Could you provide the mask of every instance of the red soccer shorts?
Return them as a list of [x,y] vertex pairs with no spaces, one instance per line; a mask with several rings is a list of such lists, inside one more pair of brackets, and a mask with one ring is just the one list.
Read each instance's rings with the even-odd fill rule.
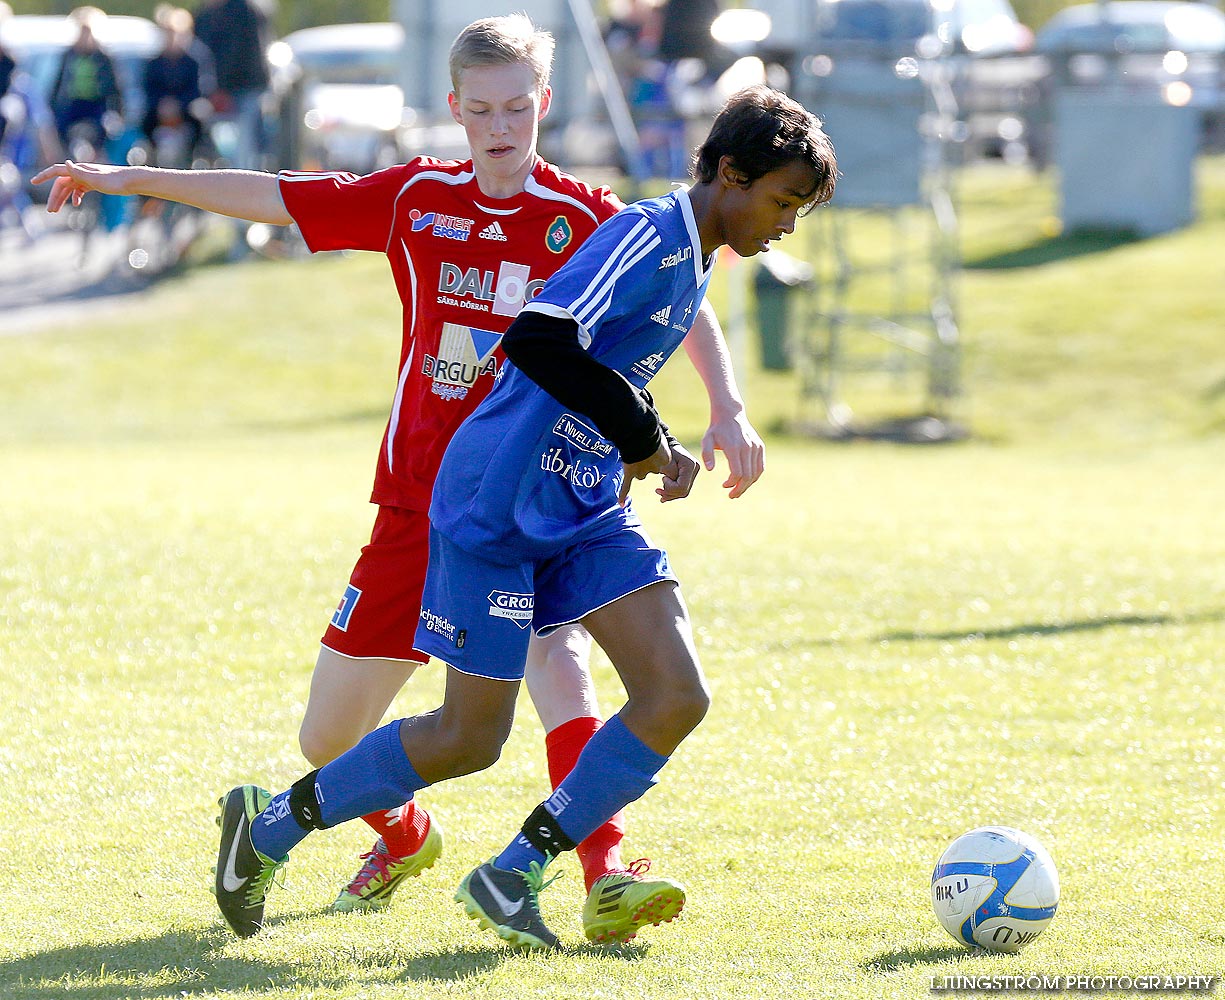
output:
[[379,506],[370,541],[362,550],[343,596],[321,641],[324,646],[342,655],[360,658],[384,658],[425,663],[430,655],[413,648],[413,641],[420,614],[421,599],[428,562],[429,519],[426,511]]

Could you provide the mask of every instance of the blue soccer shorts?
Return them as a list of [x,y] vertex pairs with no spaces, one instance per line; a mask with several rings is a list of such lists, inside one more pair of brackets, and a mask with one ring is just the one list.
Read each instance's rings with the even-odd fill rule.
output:
[[457,546],[431,528],[429,544],[429,563],[414,646],[463,672],[493,679],[516,681],[523,679],[528,643],[533,629],[544,635],[636,591],[661,581],[676,581],[665,552],[654,545],[642,527],[620,523],[611,531],[590,537],[539,560],[507,565],[492,563]]

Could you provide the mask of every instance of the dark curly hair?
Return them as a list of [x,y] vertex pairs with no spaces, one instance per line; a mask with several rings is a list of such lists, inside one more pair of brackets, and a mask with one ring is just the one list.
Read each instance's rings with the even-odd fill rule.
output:
[[795,160],[810,165],[816,177],[812,198],[804,210],[829,201],[833,196],[837,173],[834,149],[818,118],[785,94],[762,84],[741,91],[730,97],[715,119],[707,139],[693,156],[692,174],[699,183],[709,183],[715,179],[722,156],[727,156],[749,183]]

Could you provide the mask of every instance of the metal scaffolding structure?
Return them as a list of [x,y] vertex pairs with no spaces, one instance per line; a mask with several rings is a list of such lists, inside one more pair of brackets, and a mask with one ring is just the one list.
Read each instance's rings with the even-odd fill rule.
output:
[[926,441],[964,436],[953,411],[961,390],[961,340],[958,322],[956,280],[960,265],[960,242],[952,179],[968,131],[956,99],[959,64],[952,54],[946,13],[930,5],[931,29],[913,54],[832,47],[814,36],[792,68],[792,94],[823,119],[836,147],[841,174],[834,202],[804,221],[815,278],[804,295],[790,352],[800,380],[799,430],[824,436],[881,436]]

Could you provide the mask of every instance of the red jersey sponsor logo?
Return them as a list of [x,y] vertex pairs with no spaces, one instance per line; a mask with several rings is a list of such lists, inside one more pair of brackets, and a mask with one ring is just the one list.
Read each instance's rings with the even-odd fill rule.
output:
[[497,315],[515,316],[525,303],[538,295],[545,283],[543,279],[531,280],[529,266],[506,261],[502,262],[497,273],[476,267],[464,267],[444,261],[440,266],[437,303],[491,312]]
[[433,236],[464,242],[469,239],[475,220],[434,212],[423,213],[414,207],[409,214],[412,232],[419,232],[430,227]]

